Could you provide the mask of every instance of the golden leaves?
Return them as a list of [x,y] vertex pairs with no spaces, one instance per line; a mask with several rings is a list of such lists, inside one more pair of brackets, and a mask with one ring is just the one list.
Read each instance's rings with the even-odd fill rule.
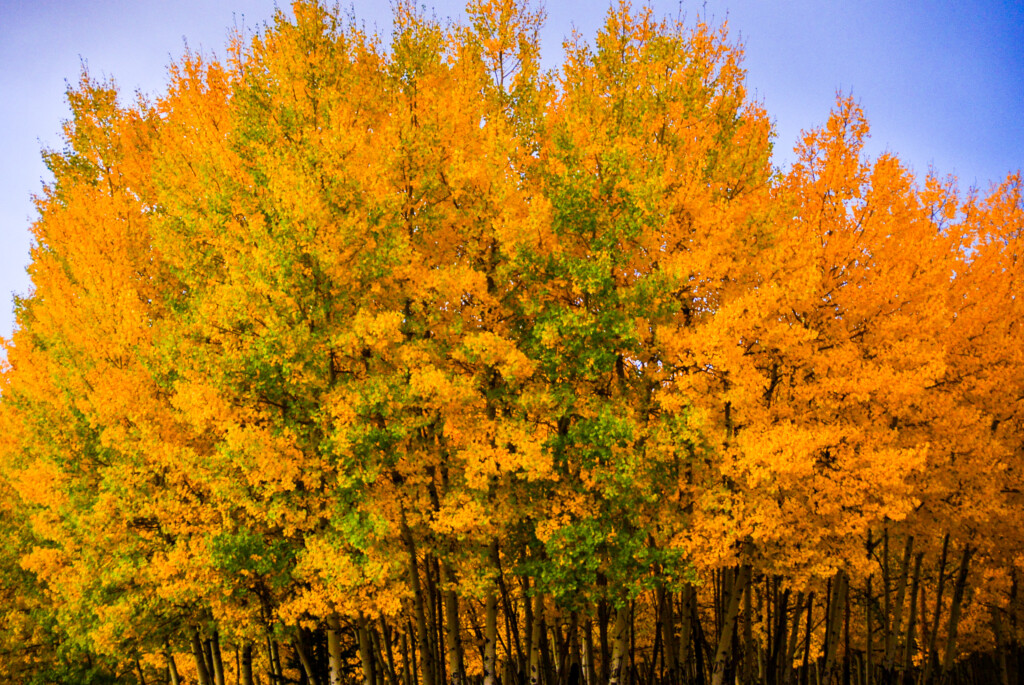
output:
[[439,27],[402,2],[391,52],[312,2],[236,51],[228,66],[191,55],[172,69],[170,91],[151,106],[120,107],[113,89],[85,80],[73,93],[68,152],[48,156],[57,180],[39,200],[32,296],[25,300],[3,378],[3,472],[41,545],[24,557],[25,567],[63,589],[69,606],[143,566],[125,601],[100,611],[97,644],[116,653],[119,627],[150,596],[179,621],[182,604],[254,630],[275,622],[311,623],[332,614],[398,615],[408,598],[406,555],[454,565],[462,596],[484,596],[495,568],[483,551],[500,538],[507,560],[543,566],[570,552],[617,582],[653,572],[644,552],[713,570],[745,554],[800,582],[862,559],[865,533],[886,526],[916,535],[934,533],[937,519],[967,529],[1011,519],[1020,507],[1001,487],[1020,475],[1021,315],[1021,178],[1013,177],[985,198],[959,198],[952,185],[929,177],[922,190],[895,157],[864,158],[867,119],[852,99],[840,99],[825,126],[805,133],[788,174],[771,171],[769,114],[746,100],[739,52],[721,30],[656,20],[649,10],[613,7],[593,48],[577,39],[553,79],[538,75],[536,33],[541,13],[512,0],[473,0],[470,27]]

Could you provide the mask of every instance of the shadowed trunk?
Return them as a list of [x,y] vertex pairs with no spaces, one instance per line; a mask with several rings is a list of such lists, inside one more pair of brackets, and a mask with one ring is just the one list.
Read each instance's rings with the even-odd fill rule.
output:
[[722,626],[712,670],[712,685],[723,685],[726,671],[732,649],[734,634],[742,596],[750,579],[750,568],[746,565],[739,567],[722,619]]
[[254,685],[253,671],[252,666],[252,643],[246,642],[242,648],[240,672],[240,679],[241,685]]
[[969,545],[965,545],[962,554],[953,590],[953,595],[950,609],[945,650],[942,669],[942,683],[948,682],[951,676],[952,668],[956,658],[956,645],[959,621],[961,613],[970,559],[972,551]]
[[213,685],[210,673],[207,667],[206,657],[204,653],[204,649],[198,631],[193,628],[190,639],[200,685]]

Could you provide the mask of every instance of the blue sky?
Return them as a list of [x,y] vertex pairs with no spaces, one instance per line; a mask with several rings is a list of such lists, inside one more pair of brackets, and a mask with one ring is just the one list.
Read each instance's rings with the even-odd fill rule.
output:
[[[1024,2],[954,2],[915,0],[717,0],[697,1],[657,0],[649,3],[657,13],[728,22],[732,36],[746,46],[747,86],[776,122],[776,165],[786,166],[800,131],[824,122],[837,92],[850,93],[863,105],[872,128],[869,153],[895,152],[921,176],[931,167],[941,174],[956,173],[963,188],[974,185],[984,189],[1024,166]],[[60,124],[68,114],[64,99],[65,81],[76,82],[84,61],[93,75],[113,77],[124,92],[160,93],[165,86],[167,65],[182,54],[186,38],[191,49],[222,54],[227,33],[234,26],[258,27],[274,15],[273,0],[0,0],[0,301],[0,336],[9,336],[13,326],[12,293],[26,294],[31,287],[25,272],[30,244],[29,225],[35,213],[30,196],[40,190],[47,173],[40,159],[40,147],[60,147]],[[544,64],[553,68],[560,59],[562,39],[574,28],[591,37],[602,21],[608,2],[548,1],[542,44]],[[388,1],[358,0],[343,5],[386,36],[391,30]],[[424,2],[441,17],[462,17],[463,1]]]

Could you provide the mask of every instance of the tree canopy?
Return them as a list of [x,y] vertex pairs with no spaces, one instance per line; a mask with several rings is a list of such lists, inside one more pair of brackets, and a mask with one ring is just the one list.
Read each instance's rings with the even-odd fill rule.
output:
[[542,9],[519,0],[469,0],[465,23],[444,24],[399,1],[389,44],[318,1],[300,0],[256,36],[233,36],[224,61],[191,52],[171,67],[167,92],[127,102],[113,84],[84,75],[69,91],[63,149],[43,152],[53,176],[36,199],[31,293],[20,299],[0,384],[0,597],[0,675],[15,682],[362,682],[366,685],[588,685],[787,682],[791,677],[923,678],[1010,679],[1023,667],[1020,579],[1024,564],[1024,406],[1020,244],[1024,215],[1020,174],[983,193],[934,174],[921,181],[893,154],[866,156],[867,119],[853,98],[840,96],[825,125],[803,134],[789,169],[773,168],[771,116],[746,91],[741,51],[718,26],[667,19],[620,2],[593,41],[570,38],[562,66],[544,73],[538,63]]

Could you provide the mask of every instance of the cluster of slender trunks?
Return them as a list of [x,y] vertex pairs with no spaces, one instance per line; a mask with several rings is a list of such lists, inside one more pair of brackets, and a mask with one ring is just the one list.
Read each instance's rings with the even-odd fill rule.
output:
[[[458,578],[448,562],[431,554],[419,554],[407,537],[409,598],[402,613],[392,616],[336,616],[287,631],[268,632],[265,640],[230,647],[227,661],[217,632],[192,630],[189,640],[200,684],[419,685],[770,685],[985,683],[1008,685],[1024,682],[1024,651],[1017,637],[1020,598],[1014,581],[1008,609],[991,610],[991,646],[975,653],[958,652],[958,630],[970,590],[968,579],[973,548],[943,539],[939,558],[927,561],[908,536],[899,555],[890,554],[889,534],[874,543],[878,571],[856,581],[845,571],[800,590],[781,576],[764,573],[748,564],[708,571],[695,582],[672,587],[668,584],[615,600],[605,584],[593,602],[557,602],[540,590],[530,577],[503,572],[497,543],[489,550],[498,573],[484,597],[462,597]],[[167,673],[162,682],[183,684],[169,646]]]

